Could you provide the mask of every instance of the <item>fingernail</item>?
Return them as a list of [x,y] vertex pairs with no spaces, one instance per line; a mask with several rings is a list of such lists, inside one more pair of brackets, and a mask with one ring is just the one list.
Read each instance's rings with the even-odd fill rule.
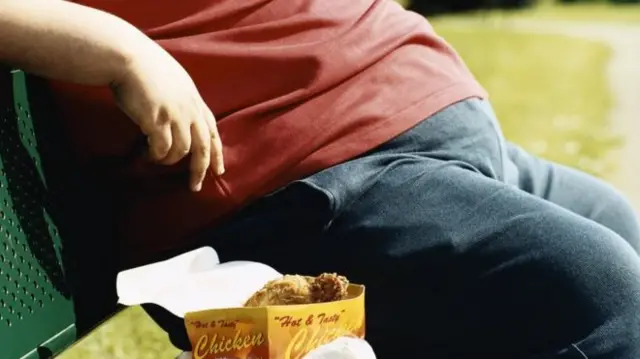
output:
[[202,183],[200,183],[196,184],[193,188],[193,191],[197,192],[201,191],[202,187]]
[[216,174],[219,176],[224,174],[225,173],[225,169],[224,166],[220,165],[222,166],[218,166],[216,170]]

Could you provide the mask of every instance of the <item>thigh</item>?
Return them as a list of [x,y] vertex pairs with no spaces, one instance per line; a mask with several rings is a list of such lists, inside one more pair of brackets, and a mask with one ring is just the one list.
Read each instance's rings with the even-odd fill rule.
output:
[[[533,358],[533,354],[549,353],[548,358],[568,358],[579,354],[576,343],[593,358],[605,358],[604,353],[617,349],[620,358],[631,358],[640,353],[630,344],[639,324],[637,312],[640,308],[639,259],[628,243],[608,229],[549,202],[450,162],[408,157],[389,163],[368,189],[346,201],[323,234],[298,238],[297,245],[272,243],[269,248],[245,248],[226,252],[229,256],[266,262],[284,272],[314,274],[325,271],[338,271],[367,286],[367,336],[382,358],[404,357],[457,358],[486,354],[494,358]],[[604,330],[603,326],[619,320],[628,321]],[[607,341],[606,335],[615,335],[616,341]]]
[[529,193],[554,203],[575,213],[599,223],[613,230],[626,240],[638,251],[640,247],[640,225],[637,214],[624,196],[611,185],[592,176],[574,169],[539,158],[528,153],[518,146],[507,142],[507,149],[509,165],[515,168],[515,184],[521,189]]

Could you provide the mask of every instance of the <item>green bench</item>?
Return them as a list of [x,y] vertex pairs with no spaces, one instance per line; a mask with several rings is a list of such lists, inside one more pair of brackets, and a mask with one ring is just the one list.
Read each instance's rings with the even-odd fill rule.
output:
[[60,125],[52,117],[45,86],[39,79],[26,76],[23,72],[0,68],[0,359],[49,358],[58,354],[116,311],[115,278],[116,273],[111,239],[109,234],[108,209],[95,205],[109,194],[94,190],[95,184],[70,166]]

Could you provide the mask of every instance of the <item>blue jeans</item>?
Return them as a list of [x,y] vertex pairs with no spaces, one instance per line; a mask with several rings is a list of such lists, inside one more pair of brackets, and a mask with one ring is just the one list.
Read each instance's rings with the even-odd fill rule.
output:
[[[504,139],[489,104],[473,98],[450,106],[395,139],[366,154],[293,183],[245,208],[228,222],[204,234],[202,244],[214,246],[223,260],[251,260],[264,262],[285,273],[315,274],[326,271],[343,273],[353,281],[367,285],[367,337],[381,359],[394,358],[583,358],[640,359],[640,231],[637,217],[624,198],[609,185],[582,173],[532,156]],[[156,308],[146,309],[165,328],[170,326]],[[186,347],[179,331],[169,330],[176,345]]]

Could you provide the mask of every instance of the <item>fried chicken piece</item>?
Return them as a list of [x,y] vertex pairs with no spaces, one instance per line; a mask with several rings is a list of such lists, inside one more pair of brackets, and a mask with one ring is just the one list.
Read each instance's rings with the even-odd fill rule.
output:
[[346,277],[337,275],[336,273],[324,273],[314,279],[311,285],[311,292],[312,302],[319,303],[337,301],[347,298],[347,290],[349,283]]
[[270,281],[265,286],[250,297],[245,304],[245,307],[260,307],[274,305],[283,305],[306,304],[311,303],[311,282],[308,278],[298,275],[286,275],[281,278]]
[[324,273],[315,278],[310,278],[298,275],[286,275],[281,278],[270,281],[261,289],[252,295],[245,303],[245,307],[259,307],[277,305],[285,305],[306,304],[336,301],[345,299],[347,295],[347,288],[349,284],[347,279],[334,273]]

